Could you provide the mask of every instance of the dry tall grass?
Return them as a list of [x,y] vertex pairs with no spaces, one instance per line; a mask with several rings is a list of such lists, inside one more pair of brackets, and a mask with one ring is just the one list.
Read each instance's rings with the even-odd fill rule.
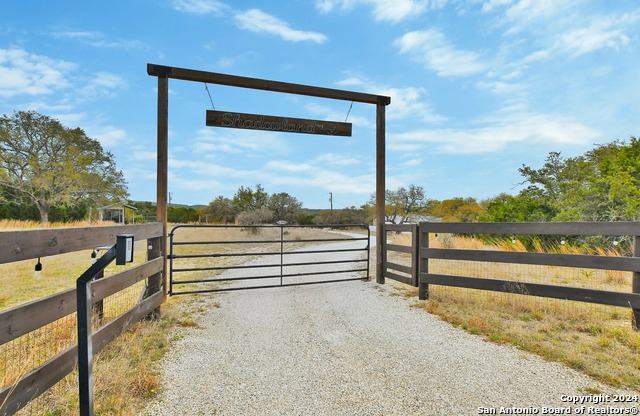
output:
[[86,221],[60,222],[54,222],[42,223],[37,221],[23,220],[0,219],[0,231],[12,231],[16,230],[39,229],[62,228],[66,228],[94,226],[111,226],[115,224],[110,221]]
[[[171,315],[171,306],[163,305],[164,316],[160,322],[144,322],[136,324],[131,330],[119,337],[97,356],[94,363],[96,414],[111,415],[128,415],[138,413],[147,397],[156,394],[159,384],[159,374],[154,364],[165,351],[170,340],[166,328],[180,325],[180,321]],[[36,259],[0,265],[3,278],[0,284],[0,310],[21,304],[75,287],[76,279],[91,265],[91,249],[77,252],[40,258],[43,268],[41,278],[35,278],[33,273]],[[7,386],[60,352],[76,343],[77,332],[75,313],[0,346],[0,376],[2,387]],[[77,382],[77,371],[58,383],[51,389],[22,409],[18,414],[43,415],[69,415],[78,413]],[[103,323],[110,321],[132,307],[139,299],[145,283],[141,282],[105,299]],[[33,222],[0,221],[0,230],[7,231],[42,228],[42,224]],[[134,263],[127,266],[110,265],[105,271],[106,276],[144,262],[147,250],[137,249]],[[70,224],[48,224],[47,227],[89,227],[88,222],[77,222]],[[108,226],[111,222],[90,225]],[[94,329],[100,323],[96,319]]]
[[[429,301],[416,301],[414,305],[472,333],[481,335],[494,342],[512,344],[550,360],[558,361],[611,385],[640,390],[640,332],[631,327],[631,309],[570,301],[433,285],[429,286]],[[625,292],[631,292],[631,272],[625,272],[528,265],[524,265],[431,259],[429,263],[429,270],[434,273],[510,280]],[[508,241],[498,246],[486,245],[481,240],[441,234],[438,238],[431,237],[430,246],[462,249],[527,251],[521,243]],[[580,254],[580,248],[560,244],[554,249],[558,252]],[[388,254],[394,262],[408,264],[409,256],[392,252]],[[401,234],[392,237],[395,244],[410,245],[410,236]],[[417,296],[417,289],[399,285],[406,296]],[[600,255],[620,255],[614,250],[601,250]],[[551,250],[540,246],[536,250]]]

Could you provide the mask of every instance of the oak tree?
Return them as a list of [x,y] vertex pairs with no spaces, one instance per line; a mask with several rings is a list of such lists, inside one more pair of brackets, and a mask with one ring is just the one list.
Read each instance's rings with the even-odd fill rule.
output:
[[70,205],[83,201],[96,205],[127,197],[127,187],[122,171],[118,170],[113,155],[109,152],[105,152],[99,141],[89,138],[81,128],[70,129],[64,126],[57,120],[33,111],[18,111],[11,116],[3,115],[0,119],[0,183],[8,192],[2,194],[4,202],[30,203],[37,207],[42,222],[48,222],[48,215],[51,207]]

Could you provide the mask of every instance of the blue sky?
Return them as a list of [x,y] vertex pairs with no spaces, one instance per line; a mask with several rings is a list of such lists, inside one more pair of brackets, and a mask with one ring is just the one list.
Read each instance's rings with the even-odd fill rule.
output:
[[[392,97],[387,112],[387,189],[414,184],[423,186],[429,198],[474,197],[482,200],[502,192],[517,193],[522,163],[539,168],[550,151],[561,151],[566,157],[582,154],[595,144],[640,135],[640,3],[634,0],[312,0],[277,1],[137,0],[108,2],[23,0],[3,3],[0,19],[0,114],[31,109],[58,119],[69,127],[80,127],[115,155],[118,167],[124,171],[132,199],[155,201],[157,79],[147,75],[145,66],[149,63],[378,94]],[[216,110],[338,121],[353,122],[353,136],[348,138],[205,127],[205,112],[212,106],[204,84],[170,79],[169,116],[169,189],[174,203],[206,204],[220,194],[231,198],[239,186],[261,184],[268,193],[289,192],[309,208],[328,208],[330,191],[336,208],[364,204],[375,189],[375,106],[348,102],[208,85]]]

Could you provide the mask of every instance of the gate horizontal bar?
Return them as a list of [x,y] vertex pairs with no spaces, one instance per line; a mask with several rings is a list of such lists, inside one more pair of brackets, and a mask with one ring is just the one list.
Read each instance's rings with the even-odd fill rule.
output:
[[225,270],[232,269],[243,269],[264,268],[277,267],[306,266],[329,264],[363,262],[368,261],[365,259],[355,259],[351,260],[346,260],[324,261],[319,262],[299,263],[293,263],[257,265],[239,266],[226,266],[214,267],[192,268],[174,268],[173,272],[203,271]]
[[346,279],[341,279],[321,281],[306,282],[271,285],[253,286],[247,287],[225,288],[214,289],[206,290],[197,290],[178,292],[172,292],[176,295],[181,294],[189,294],[206,293],[219,292],[232,291],[243,290],[258,289],[277,288],[293,286],[302,286],[319,284],[330,283],[346,282],[351,281],[360,281],[364,278],[348,278]]
[[208,254],[171,255],[170,258],[176,259],[185,258],[205,258],[247,256],[253,256],[258,255],[262,256],[285,255],[310,254],[329,253],[348,252],[363,251],[367,251],[367,248],[360,248],[356,249],[345,249],[323,250],[310,250],[306,251],[284,252],[262,252],[240,253],[230,253]]
[[363,271],[368,272],[368,269],[350,269],[346,270],[324,271],[291,274],[263,275],[257,276],[253,276],[229,278],[210,279],[194,280],[174,280],[173,285],[182,284],[205,283],[235,281],[254,280],[259,279],[296,277],[317,275],[321,275],[343,273],[354,273]]
[[283,243],[288,244],[288,243],[325,242],[338,242],[361,241],[365,241],[369,239],[367,237],[357,238],[342,238],[320,239],[281,240],[231,240],[209,241],[187,241],[177,242],[175,241],[171,244],[176,245],[218,245],[223,244],[227,245],[232,244],[254,244]]

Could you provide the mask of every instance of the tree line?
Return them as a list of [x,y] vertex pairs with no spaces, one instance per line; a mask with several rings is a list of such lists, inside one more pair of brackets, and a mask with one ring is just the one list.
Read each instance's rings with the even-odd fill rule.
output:
[[[413,184],[385,192],[385,222],[397,223],[427,219],[456,222],[631,221],[640,220],[640,140],[635,137],[599,145],[579,156],[566,158],[559,152],[550,152],[542,166],[537,169],[523,164],[519,170],[524,188],[516,195],[505,193],[480,201],[470,197],[458,197],[439,201],[428,197],[424,187]],[[95,218],[98,207],[127,200],[128,195],[124,174],[116,167],[114,155],[102,149],[99,141],[89,138],[81,128],[69,129],[54,119],[33,111],[21,111],[0,117],[0,218],[64,221],[84,219],[91,215]],[[296,224],[359,223],[373,223],[375,214],[375,194],[363,206],[332,210],[305,210],[298,199],[285,192],[268,194],[261,185],[240,186],[233,197],[217,196],[204,208],[169,206],[167,219],[172,222],[193,222],[259,224],[283,221]],[[136,218],[142,220],[155,217],[155,204],[148,202],[135,202],[128,200],[128,204],[137,207]]]

